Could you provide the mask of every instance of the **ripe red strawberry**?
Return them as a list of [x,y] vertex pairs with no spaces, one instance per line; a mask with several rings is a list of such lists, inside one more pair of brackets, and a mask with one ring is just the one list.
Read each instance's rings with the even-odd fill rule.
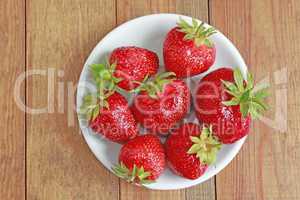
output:
[[221,68],[205,76],[199,83],[196,94],[195,103],[196,115],[200,122],[214,125],[214,132],[216,137],[223,143],[232,143],[240,139],[244,136],[248,134],[251,121],[251,118],[255,118],[259,116],[259,112],[265,110],[266,106],[262,101],[267,95],[265,90],[258,90],[254,88],[252,76],[248,73],[247,78],[248,82],[244,80],[240,71],[238,68],[234,70],[227,68]]
[[167,35],[163,45],[163,49],[164,61],[166,70],[175,72],[177,76],[181,78],[196,75],[208,70],[210,66],[212,66],[215,60],[216,48],[215,50],[214,44],[207,38],[216,32],[213,27],[206,28],[203,22],[200,25],[194,18],[191,25],[182,19],[180,19],[177,27],[173,28]]
[[120,94],[115,90],[117,89],[116,85],[111,82],[109,73],[105,73],[105,71],[100,71],[103,69],[103,65],[96,64],[91,66],[92,73],[94,82],[96,83],[97,91],[96,93],[90,93],[85,96],[82,103],[80,112],[85,118],[88,122],[90,127],[96,132],[103,135],[108,139],[115,142],[123,142],[135,137],[137,134],[137,125],[134,118],[133,114],[129,108],[127,100]]
[[132,108],[133,113],[137,121],[141,123],[147,129],[154,133],[159,133],[163,134],[169,131],[169,129],[173,126],[179,121],[183,119],[189,109],[190,103],[190,92],[186,84],[181,80],[175,78],[173,73],[167,72],[158,75],[154,79],[140,85],[136,90],[141,92],[136,96],[133,103]]
[[138,136],[127,143],[121,148],[119,156],[119,164],[114,167],[113,170],[117,176],[121,177],[128,181],[137,183],[144,184],[150,183],[157,179],[163,171],[165,167],[165,154],[164,149],[158,137],[157,136],[148,134],[149,135],[144,135]]
[[126,47],[121,47],[117,48],[111,53],[109,61],[111,65],[116,64],[115,69],[113,75],[114,77],[118,78],[119,82],[117,82],[118,86],[126,90],[131,90],[138,86],[134,81],[142,81],[147,75],[151,76],[157,72],[159,64],[158,56],[153,52],[143,48],[131,46]]
[[169,166],[173,172],[179,175],[189,179],[196,179],[202,175],[206,170],[209,165],[215,162],[217,153],[221,147],[221,143],[216,140],[212,134],[212,129],[207,127],[203,126],[203,128],[195,124],[191,123],[187,123],[182,125],[179,129],[175,130],[167,139],[165,145],[167,160]]

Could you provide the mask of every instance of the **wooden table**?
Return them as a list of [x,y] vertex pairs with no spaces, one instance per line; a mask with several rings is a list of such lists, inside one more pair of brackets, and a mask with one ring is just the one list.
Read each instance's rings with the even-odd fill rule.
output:
[[[131,0],[0,0],[0,71],[2,76],[0,80],[0,157],[0,199],[6,200],[15,199],[54,199],[116,199],[191,200],[296,200],[300,199],[300,156],[299,152],[300,136],[300,90],[296,88],[300,83],[300,0],[295,0]],[[169,191],[152,191],[130,185],[119,179],[100,165],[89,149],[80,133],[74,112],[67,112],[74,98],[73,90],[76,86],[83,64],[92,49],[103,36],[119,24],[135,17],[152,13],[166,13],[166,12],[186,14],[208,22],[223,32],[238,48],[258,81],[265,78],[271,82],[269,103],[272,109],[266,114],[267,120],[255,122],[247,141],[238,155],[229,166],[216,176],[203,184],[185,190]],[[23,112],[13,99],[17,97],[30,108],[43,108],[48,102],[54,102],[40,113],[32,114]],[[20,83],[20,91],[14,89],[17,80],[21,80],[25,70],[33,73]],[[48,76],[52,72],[55,84],[48,85]],[[33,75],[40,72],[43,75]]]

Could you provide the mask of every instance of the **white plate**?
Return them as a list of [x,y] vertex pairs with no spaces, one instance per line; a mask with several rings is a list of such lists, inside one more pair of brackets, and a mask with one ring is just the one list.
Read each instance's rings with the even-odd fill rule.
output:
[[[84,95],[89,89],[93,90],[93,85],[89,79],[89,65],[93,63],[99,63],[104,62],[106,58],[112,50],[118,47],[132,45],[149,49],[157,53],[160,60],[160,66],[163,66],[162,49],[165,36],[176,24],[180,16],[184,19],[191,21],[190,17],[172,14],[155,14],[137,18],[120,25],[104,37],[97,45],[91,53],[84,66],[80,77],[77,95],[77,110],[80,106]],[[147,185],[146,188],[165,190],[186,188],[203,182],[214,176],[227,165],[236,155],[245,141],[245,137],[235,143],[230,145],[224,145],[218,155],[216,163],[208,168],[204,175],[195,180],[191,180],[180,177],[174,174],[167,168],[155,183]],[[94,133],[91,129],[87,127],[85,123],[79,120],[80,126],[85,139],[91,150],[97,158],[109,171],[113,165],[117,163],[118,159],[118,155],[121,145],[113,143]],[[209,71],[198,76],[192,78],[194,83],[209,72],[223,66],[238,66],[244,74],[247,70],[246,64],[238,51],[232,43],[221,33],[218,32],[210,37],[216,45],[216,61]],[[188,121],[196,121],[194,115],[192,114],[188,117]]]

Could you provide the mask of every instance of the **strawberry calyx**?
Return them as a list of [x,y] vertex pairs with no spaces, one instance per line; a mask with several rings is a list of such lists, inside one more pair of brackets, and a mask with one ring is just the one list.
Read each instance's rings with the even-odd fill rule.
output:
[[233,96],[231,100],[222,102],[224,105],[229,106],[240,105],[240,111],[243,117],[247,117],[249,115],[255,119],[259,117],[261,112],[267,110],[268,106],[262,101],[269,95],[266,90],[268,86],[264,85],[258,85],[254,86],[253,76],[247,71],[247,79],[245,81],[239,68],[234,68],[234,83],[227,81],[222,80],[223,85],[224,84],[226,92]]
[[203,125],[203,128],[200,135],[198,136],[191,136],[190,138],[193,143],[193,144],[190,148],[187,153],[190,154],[196,154],[196,157],[199,158],[199,159],[201,163],[209,165],[215,162],[218,151],[220,150],[222,145],[213,135],[212,126],[206,127],[208,126]]
[[151,172],[149,172],[144,170],[143,166],[139,167],[138,167],[134,164],[133,168],[131,170],[126,167],[122,161],[120,164],[115,165],[112,169],[115,174],[119,177],[126,180],[127,182],[141,184],[148,184],[156,182],[148,178],[151,176]]
[[186,21],[181,18],[179,18],[177,25],[179,27],[179,31],[185,33],[184,40],[194,40],[195,45],[198,47],[201,45],[205,45],[208,47],[213,47],[213,43],[208,37],[217,32],[216,31],[213,27],[205,27],[205,23],[204,22],[198,23],[198,21],[193,18],[192,21],[192,25],[191,25]]
[[164,72],[159,74],[152,79],[149,79],[147,75],[142,82],[135,81],[135,83],[139,84],[139,86],[130,92],[134,92],[138,93],[142,91],[146,91],[149,96],[154,99],[156,99],[158,98],[158,94],[162,92],[165,85],[172,82],[172,81],[176,79],[176,74],[173,72]]
[[100,109],[105,108],[109,109],[109,105],[107,101],[107,98],[113,94],[117,89],[117,83],[121,81],[122,79],[113,76],[113,72],[115,71],[116,63],[111,64],[111,66],[108,62],[105,64],[92,64],[90,67],[91,72],[93,80],[96,84],[97,92],[93,93],[89,93],[84,96],[82,105],[81,105],[79,113],[82,117],[80,118],[83,118],[89,121],[95,119],[100,113]]
[[114,91],[110,91],[100,96],[99,93],[89,93],[83,97],[83,102],[81,105],[79,113],[82,116],[80,117],[89,121],[93,121],[100,113],[101,108],[105,108],[109,109],[109,105],[107,101],[107,98],[112,95]]
[[123,80],[114,76],[115,69],[117,64],[115,63],[109,64],[108,60],[105,64],[101,63],[102,64],[93,64],[90,66],[90,70],[94,81],[96,84],[97,88],[108,91],[114,90],[117,88],[117,84]]

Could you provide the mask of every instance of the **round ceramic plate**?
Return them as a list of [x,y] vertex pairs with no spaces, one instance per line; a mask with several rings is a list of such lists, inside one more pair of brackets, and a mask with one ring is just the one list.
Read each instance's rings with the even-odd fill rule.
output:
[[[136,46],[146,48],[157,53],[160,60],[160,70],[163,70],[163,61],[162,52],[164,39],[168,31],[175,27],[179,17],[192,22],[190,17],[173,14],[155,14],[137,18],[120,25],[104,37],[96,46],[89,56],[83,68],[80,78],[77,93],[77,109],[79,110],[83,97],[87,91],[96,89],[90,79],[89,66],[94,63],[103,63],[115,48],[123,46]],[[145,185],[147,188],[165,190],[186,188],[203,182],[214,176],[227,165],[236,155],[245,141],[245,137],[233,144],[228,145],[224,145],[218,154],[216,163],[208,168],[204,175],[195,180],[191,180],[183,178],[174,174],[167,168],[154,184]],[[206,72],[200,75],[193,77],[185,81],[191,81],[191,91],[193,91],[195,84],[206,74],[222,66],[238,66],[245,75],[247,68],[243,59],[238,51],[232,43],[221,33],[218,32],[210,37],[214,43],[216,48],[216,60],[213,66]],[[79,119],[80,127],[87,143],[91,150],[97,158],[107,169],[111,171],[111,167],[118,162],[118,155],[121,145],[109,141],[92,131],[87,125],[87,123]],[[193,113],[190,113],[185,120],[198,123]],[[130,96],[127,96],[130,103]]]

